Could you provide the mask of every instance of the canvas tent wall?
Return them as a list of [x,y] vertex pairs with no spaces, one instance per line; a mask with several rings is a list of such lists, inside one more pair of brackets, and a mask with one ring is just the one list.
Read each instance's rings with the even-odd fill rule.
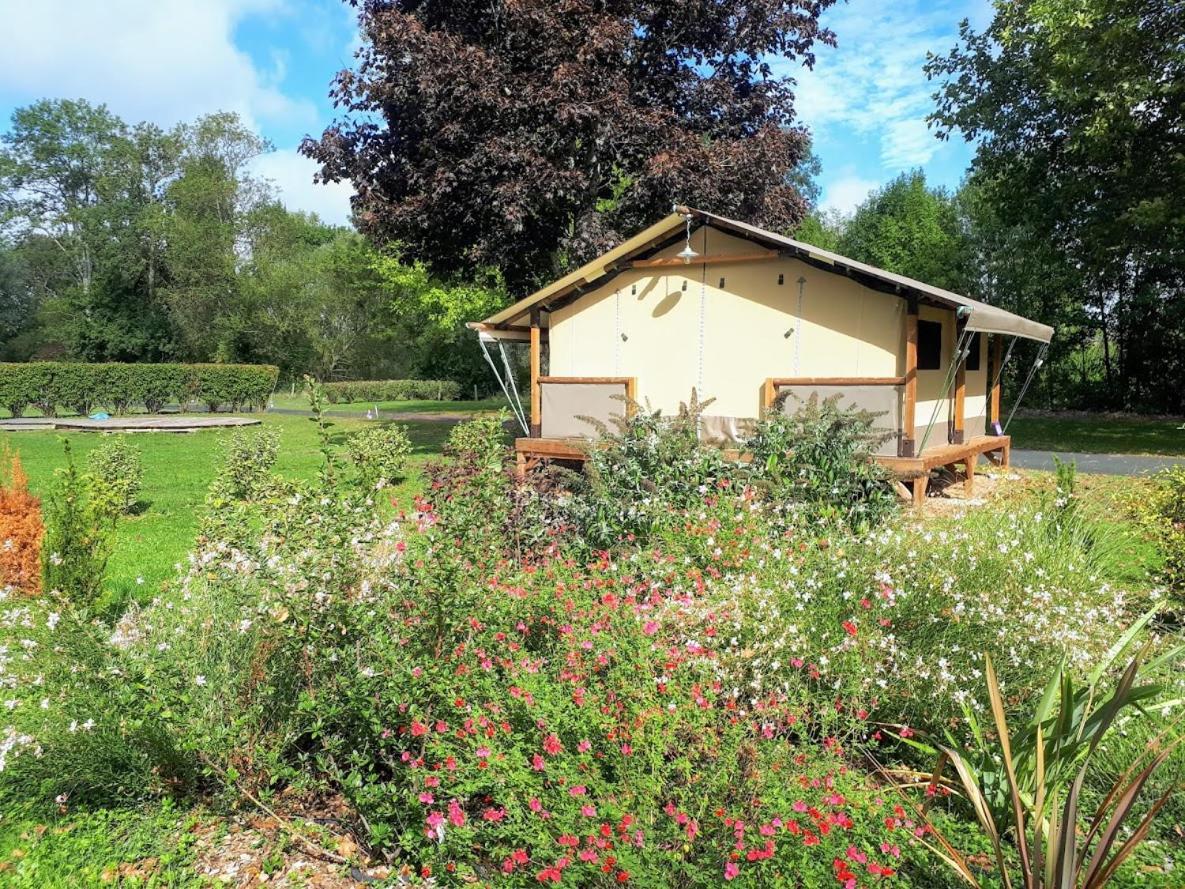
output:
[[[688,399],[692,389],[715,400],[709,407],[709,436],[734,437],[763,407],[763,382],[770,378],[913,378],[907,365],[907,316],[912,310],[919,325],[937,325],[940,344],[937,364],[918,367],[912,429],[902,429],[902,437],[920,441],[932,420],[943,427],[935,439],[945,441],[954,412],[953,361],[959,346],[974,345],[976,361],[963,374],[965,429],[980,434],[989,411],[987,334],[1049,341],[1053,329],[985,304],[703,211],[688,210],[693,230],[689,242],[702,261],[681,264],[686,218],[675,214],[564,278],[475,326],[491,336],[521,338],[529,332],[550,349],[549,374],[553,377],[629,377],[636,381],[638,400],[669,413]],[[896,407],[907,394],[904,384],[898,391],[861,394],[859,386],[849,386],[848,400],[883,404],[888,414],[904,419],[910,412]]]

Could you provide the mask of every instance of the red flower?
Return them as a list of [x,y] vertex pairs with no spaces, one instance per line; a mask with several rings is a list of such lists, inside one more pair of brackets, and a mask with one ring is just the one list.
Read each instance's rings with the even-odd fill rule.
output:
[[559,738],[553,732],[545,738],[543,746],[546,753],[553,756],[558,754],[563,751],[563,746]]
[[845,620],[842,625],[847,634],[854,637],[857,635],[858,630],[856,624],[849,620]]

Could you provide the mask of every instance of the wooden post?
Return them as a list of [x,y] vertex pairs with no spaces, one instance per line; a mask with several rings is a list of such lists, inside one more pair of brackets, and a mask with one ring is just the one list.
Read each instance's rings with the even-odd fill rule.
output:
[[530,313],[530,437],[535,438],[541,437],[541,386],[539,381],[541,374],[541,343],[540,312],[539,308],[533,308]]
[[764,382],[762,389],[762,398],[761,413],[762,415],[771,409],[777,396],[777,388],[773,378],[767,378]]
[[1000,413],[1002,378],[1001,369],[1003,357],[1003,335],[996,334],[992,336],[991,349],[991,358],[989,369],[991,388],[989,398],[989,428],[1000,420]]
[[[964,444],[965,436],[966,363],[965,357],[952,354],[952,360],[959,360],[955,372],[953,407],[954,415],[951,442],[957,444]],[[965,322],[959,320],[956,324],[955,339],[955,349],[963,339]]]
[[905,373],[902,428],[899,449],[899,455],[903,457],[915,457],[915,445],[914,434],[916,426],[917,386],[918,301],[913,297],[909,297],[905,320]]
[[968,456],[965,461],[965,475],[964,488],[966,496],[970,497],[974,495],[975,476],[978,457],[978,452]]

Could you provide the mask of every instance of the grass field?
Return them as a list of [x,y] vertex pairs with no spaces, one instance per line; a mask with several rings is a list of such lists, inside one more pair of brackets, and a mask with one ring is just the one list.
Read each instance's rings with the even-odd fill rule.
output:
[[[194,540],[200,508],[218,466],[228,430],[204,430],[186,434],[158,433],[136,434],[129,439],[141,449],[144,469],[143,488],[144,509],[140,514],[124,517],[118,525],[107,575],[107,597],[114,601],[149,598],[176,574],[174,566],[185,559]],[[22,432],[0,434],[0,443],[19,453],[34,493],[44,497],[51,488],[55,469],[63,464],[63,436],[69,439],[78,464],[83,465],[87,453],[105,438],[97,433]],[[282,476],[295,479],[312,478],[321,462],[315,426],[309,418],[265,413],[261,422],[280,431],[281,443],[276,470]],[[407,425],[414,449],[409,479],[391,491],[399,506],[406,506],[421,484],[420,467],[438,452],[451,426],[447,424],[419,422]],[[331,433],[337,445],[351,432],[364,428],[368,421],[333,418]]]
[[1178,420],[1147,419],[1134,417],[1085,417],[1076,416],[1036,416],[1015,418],[1009,428],[1014,448],[1085,453],[1140,454],[1180,456],[1185,454],[1185,424]]

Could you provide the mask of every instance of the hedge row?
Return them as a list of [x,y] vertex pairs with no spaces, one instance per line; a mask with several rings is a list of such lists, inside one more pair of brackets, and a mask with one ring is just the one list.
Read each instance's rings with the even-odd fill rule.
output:
[[18,418],[32,405],[48,416],[56,416],[59,410],[70,409],[84,416],[103,406],[115,414],[123,414],[140,405],[150,413],[158,412],[166,403],[198,401],[212,411],[264,408],[276,384],[278,370],[275,366],[207,364],[155,364],[32,362],[28,363],[0,363],[0,404]]
[[344,403],[425,400],[448,401],[458,400],[461,394],[460,385],[453,381],[427,380],[386,380],[382,381],[350,381],[329,383],[324,386],[327,399],[332,403]]

